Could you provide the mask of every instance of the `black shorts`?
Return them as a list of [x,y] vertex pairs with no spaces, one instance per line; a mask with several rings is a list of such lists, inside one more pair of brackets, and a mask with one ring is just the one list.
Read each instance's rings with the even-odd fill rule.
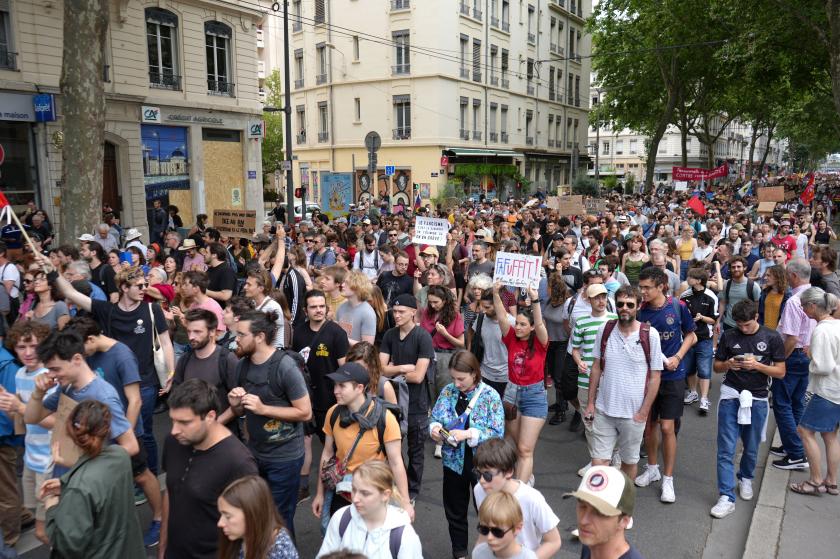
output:
[[131,457],[132,476],[135,478],[148,469],[148,457],[145,445],[138,441],[139,445],[139,452]]
[[683,415],[684,403],[685,379],[661,381],[657,395],[652,404],[650,418],[653,422],[659,419],[674,420],[678,420]]

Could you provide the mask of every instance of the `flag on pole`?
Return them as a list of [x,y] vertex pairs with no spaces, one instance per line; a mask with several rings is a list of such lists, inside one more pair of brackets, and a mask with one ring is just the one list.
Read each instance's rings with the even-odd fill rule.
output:
[[414,209],[417,210],[422,206],[422,203],[421,198],[419,192],[418,193],[415,198],[414,203]]
[[814,174],[811,173],[807,184],[805,189],[801,195],[800,194],[800,199],[803,204],[807,206],[814,200],[815,196],[814,178]]
[[10,203],[3,192],[1,190],[0,193],[0,208],[4,208],[10,206]]
[[749,181],[743,185],[737,192],[738,197],[741,198],[752,194],[752,181]]
[[687,203],[688,208],[689,208],[699,215],[703,217],[706,213],[706,208],[705,206],[698,196],[693,196]]

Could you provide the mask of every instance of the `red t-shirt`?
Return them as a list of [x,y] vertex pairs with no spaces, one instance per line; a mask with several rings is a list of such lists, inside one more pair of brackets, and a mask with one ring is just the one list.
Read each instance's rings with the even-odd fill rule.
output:
[[[454,349],[455,347],[441,334],[435,329],[436,315],[429,315],[427,309],[421,310],[421,320],[420,324],[432,337],[433,345],[434,349]],[[465,330],[463,319],[461,313],[457,312],[455,318],[447,327],[447,330],[450,335],[456,338],[464,334]]]
[[781,248],[786,251],[787,255],[787,259],[790,260],[793,252],[797,249],[797,245],[796,241],[794,237],[790,235],[783,237],[777,235],[773,237],[772,236],[771,241],[776,247]]
[[547,350],[547,345],[541,344],[538,338],[534,337],[533,355],[529,354],[528,339],[521,340],[516,337],[514,328],[512,324],[507,334],[501,339],[508,351],[509,381],[520,386],[528,386],[544,380],[545,375],[544,368]]

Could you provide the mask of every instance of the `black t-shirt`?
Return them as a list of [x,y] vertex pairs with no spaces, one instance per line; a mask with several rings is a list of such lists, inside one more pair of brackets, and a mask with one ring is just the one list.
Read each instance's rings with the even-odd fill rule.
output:
[[127,345],[137,357],[141,379],[141,385],[155,386],[159,384],[154,364],[153,350],[152,317],[150,313],[150,307],[154,309],[154,324],[159,335],[167,331],[167,324],[160,306],[156,303],[142,303],[132,311],[125,311],[116,304],[105,301],[91,300],[91,313],[106,335],[115,339]]
[[[616,559],[645,559],[638,550],[631,545],[627,551]],[[591,552],[587,545],[583,545],[581,552],[581,559],[591,559]]]
[[[234,292],[236,285],[236,276],[230,266],[226,261],[216,266],[207,269],[208,279],[208,290],[213,291],[217,291],[230,290]],[[222,307],[226,306],[224,302],[218,301]]]
[[291,312],[293,330],[302,326],[306,320],[304,296],[306,291],[306,286],[305,281],[301,273],[291,268],[282,279],[282,289],[285,296]]
[[[239,360],[234,353],[228,350],[221,345],[217,345],[216,349],[209,357],[202,359],[197,356],[194,351],[185,352],[177,361],[172,386],[176,386],[188,380],[198,378],[217,388],[221,411],[226,410],[229,406],[227,395],[237,384],[236,368]],[[224,358],[221,357],[224,351]]]
[[[717,319],[718,314],[715,300],[704,291],[696,292],[692,289],[689,289],[686,295],[681,298],[686,304],[693,319],[699,313],[705,317]],[[711,339],[711,325],[705,322],[695,321],[696,327],[695,333],[699,342],[700,341]]]
[[228,436],[207,450],[199,451],[190,446],[181,444],[170,434],[164,442],[162,466],[167,473],[166,483],[169,500],[168,537],[165,558],[170,559],[216,559],[218,552],[219,531],[217,525],[219,518],[217,499],[228,484],[247,475],[258,475],[258,469],[253,455],[235,436]]
[[103,291],[108,295],[118,292],[118,289],[116,281],[116,273],[110,265],[102,265],[105,267],[101,269],[102,287]]
[[307,361],[307,367],[310,372],[312,404],[313,410],[325,412],[336,402],[333,392],[334,382],[325,376],[332,373],[339,367],[338,360],[345,357],[349,348],[349,343],[346,331],[334,322],[329,321],[324,323],[317,332],[312,331],[308,322],[304,323],[301,327],[294,329],[292,349],[299,352]]
[[[776,363],[785,361],[784,343],[779,333],[764,326],[760,326],[758,330],[752,335],[743,334],[738,328],[728,330],[723,333],[719,342],[715,359],[721,361],[725,361],[735,356],[752,353],[757,361],[765,365],[772,365]],[[756,398],[767,398],[770,381],[770,377],[754,370],[728,370],[723,377],[724,384],[739,391],[748,389]]]
[[[394,365],[416,364],[421,357],[430,359],[428,372],[434,365],[434,351],[432,339],[428,332],[417,324],[404,339],[400,339],[400,332],[399,327],[395,327],[385,333],[379,352],[390,355],[390,363]],[[409,395],[409,415],[427,415],[430,404],[428,392],[425,381],[418,384],[408,383]]]
[[413,294],[413,279],[405,274],[401,276],[396,276],[390,271],[382,274],[377,281],[377,284],[381,290],[389,308],[391,307],[395,298],[401,294]]

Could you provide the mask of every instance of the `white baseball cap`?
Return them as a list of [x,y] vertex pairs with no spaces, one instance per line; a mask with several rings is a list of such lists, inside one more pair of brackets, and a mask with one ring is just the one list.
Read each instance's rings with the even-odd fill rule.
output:
[[78,239],[79,241],[86,242],[92,242],[96,241],[96,237],[92,236],[94,235],[89,234],[85,233],[87,234],[82,234]]
[[622,514],[632,517],[635,503],[635,488],[632,481],[620,470],[610,466],[593,466],[586,473],[577,490],[573,492],[564,494],[563,498],[574,497],[591,505],[600,513],[606,516],[618,516]]

